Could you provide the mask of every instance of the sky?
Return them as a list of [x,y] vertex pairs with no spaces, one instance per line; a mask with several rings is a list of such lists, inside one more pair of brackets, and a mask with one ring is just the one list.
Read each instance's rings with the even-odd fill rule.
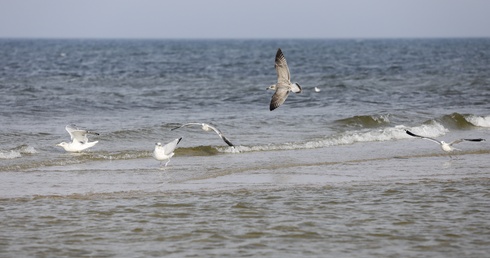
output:
[[158,39],[181,38],[214,38],[239,39],[262,38],[417,38],[478,37],[490,37],[490,0],[485,0],[0,0],[0,38],[153,38]]

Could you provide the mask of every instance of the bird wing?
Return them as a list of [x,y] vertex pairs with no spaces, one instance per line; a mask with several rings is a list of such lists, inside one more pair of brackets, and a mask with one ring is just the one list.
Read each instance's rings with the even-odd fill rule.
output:
[[200,126],[203,124],[199,123],[185,123],[187,124],[183,124],[177,127],[171,129],[171,131],[182,128],[183,127],[191,125],[200,125]]
[[465,141],[471,141],[476,142],[487,141],[485,139],[479,138],[477,139],[462,139]]
[[207,126],[213,130],[213,131],[217,133],[222,140],[230,146],[234,146],[222,133],[219,129],[211,125],[207,124]]
[[408,130],[406,130],[406,133],[411,136],[420,138],[431,141],[435,142],[439,144],[441,144],[441,142],[433,138],[421,136],[419,135],[417,135],[413,133]]
[[285,83],[289,84],[290,82],[290,74],[288,66],[285,57],[282,52],[280,48],[279,48],[276,54],[275,61],[275,67],[277,74],[278,79],[278,83]]
[[230,146],[233,147],[235,146],[223,135],[220,135],[221,139]]
[[81,143],[86,143],[88,142],[87,133],[89,131],[79,129],[74,125],[67,125],[65,128],[66,130],[70,135],[72,141],[76,141],[75,140]]
[[283,104],[287,97],[288,97],[289,91],[287,88],[287,87],[282,86],[282,87],[278,85],[278,86],[275,92],[272,97],[270,104],[270,111],[271,111],[277,108],[282,104]]
[[177,139],[176,139],[171,142],[170,142],[163,146],[163,148],[164,154],[168,156],[169,155],[174,151],[177,145],[182,139],[182,137]]
[[451,146],[453,146],[451,145],[457,144],[465,140],[463,139],[457,139],[459,140],[455,140],[447,144]]
[[477,139],[460,139],[453,141],[450,143],[448,144],[451,145],[457,144],[463,141],[467,141],[478,142],[485,141],[485,139],[479,138]]

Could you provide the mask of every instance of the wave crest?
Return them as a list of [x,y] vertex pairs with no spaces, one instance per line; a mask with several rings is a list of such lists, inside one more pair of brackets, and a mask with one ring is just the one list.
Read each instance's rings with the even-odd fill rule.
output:
[[236,146],[237,150],[241,152],[260,151],[288,150],[303,149],[309,149],[326,147],[344,145],[350,145],[359,142],[367,142],[386,141],[406,139],[412,137],[406,134],[405,130],[409,129],[415,133],[424,135],[430,137],[437,137],[445,134],[448,130],[441,124],[435,121],[427,122],[429,123],[414,127],[409,127],[402,125],[380,129],[370,129],[349,131],[342,133],[336,134],[314,141],[294,143],[275,144],[252,146]]
[[21,145],[14,148],[7,150],[0,150],[0,159],[13,159],[22,157],[23,154],[33,154],[37,153],[37,151],[34,147],[26,145]]
[[351,127],[370,128],[374,128],[387,125],[390,123],[389,116],[390,115],[365,115],[361,116],[355,116],[348,118],[337,120],[334,122],[336,123],[343,126]]
[[490,127],[490,115],[488,116],[483,116],[469,115],[464,118],[470,123],[475,126],[480,127],[486,127],[486,128]]
[[442,116],[441,120],[447,125],[453,128],[458,129],[468,129],[475,126],[480,127],[490,127],[490,116],[479,116],[471,114],[452,113],[452,114]]

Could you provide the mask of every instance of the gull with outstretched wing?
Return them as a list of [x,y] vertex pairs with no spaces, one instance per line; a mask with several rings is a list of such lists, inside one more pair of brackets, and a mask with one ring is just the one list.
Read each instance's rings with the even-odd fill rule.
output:
[[290,92],[300,93],[302,89],[298,83],[291,83],[290,78],[290,74],[288,66],[285,57],[280,48],[277,51],[275,59],[275,67],[277,74],[277,83],[272,85],[267,88],[267,90],[276,90],[272,97],[270,104],[270,111],[274,110],[284,103]]
[[65,149],[65,151],[70,152],[79,152],[88,148],[93,147],[96,143],[97,145],[98,141],[90,142],[89,141],[87,136],[88,134],[99,135],[98,133],[86,130],[81,129],[72,124],[71,125],[67,125],[65,128],[66,130],[70,135],[72,142],[66,143],[68,142],[62,142],[56,145]]
[[464,141],[479,142],[484,141],[486,140],[481,138],[475,139],[460,139],[447,143],[443,141],[440,141],[436,139],[428,137],[418,135],[413,133],[408,130],[405,130],[407,134],[411,136],[416,137],[434,142],[439,144],[442,150],[446,152],[451,152],[455,150],[460,150],[458,149],[453,147],[453,145],[460,143]]
[[219,129],[214,126],[211,125],[206,123],[185,123],[187,124],[182,124],[181,126],[173,128],[170,130],[175,130],[183,127],[188,126],[196,125],[201,126],[202,130],[207,131],[213,130],[216,134],[217,133],[220,138],[227,144],[232,147],[234,147],[234,146],[223,134]]

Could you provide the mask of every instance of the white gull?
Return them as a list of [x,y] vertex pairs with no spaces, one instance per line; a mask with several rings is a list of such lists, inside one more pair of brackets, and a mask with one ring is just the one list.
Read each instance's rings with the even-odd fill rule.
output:
[[170,162],[170,158],[171,158],[175,155],[174,150],[176,149],[177,145],[182,139],[182,137],[176,139],[171,142],[170,142],[163,146],[160,142],[155,143],[155,148],[153,152],[153,156],[156,160],[160,161],[169,160],[165,163],[165,167]]
[[85,130],[77,128],[76,126],[72,124],[73,125],[67,125],[65,128],[66,130],[70,135],[72,142],[68,143],[64,142],[62,142],[56,145],[64,148],[65,151],[70,152],[79,152],[88,148],[93,147],[96,143],[97,145],[98,141],[89,142],[87,135],[88,134],[100,135],[98,133]]
[[197,125],[201,126],[202,130],[207,131],[213,130],[216,134],[217,133],[220,138],[227,144],[232,147],[234,147],[234,146],[223,134],[219,129],[214,126],[211,125],[206,123],[187,123],[177,127],[173,128],[170,130],[175,130],[183,127],[193,125]]
[[427,140],[432,141],[439,144],[442,150],[446,152],[451,152],[455,150],[461,150],[456,148],[455,148],[451,145],[454,145],[464,141],[468,141],[477,142],[485,141],[486,140],[481,138],[475,139],[461,139],[455,140],[451,142],[447,143],[443,141],[440,141],[436,139],[428,137],[417,135],[413,133],[408,130],[405,130],[407,134],[411,136],[416,137]]

